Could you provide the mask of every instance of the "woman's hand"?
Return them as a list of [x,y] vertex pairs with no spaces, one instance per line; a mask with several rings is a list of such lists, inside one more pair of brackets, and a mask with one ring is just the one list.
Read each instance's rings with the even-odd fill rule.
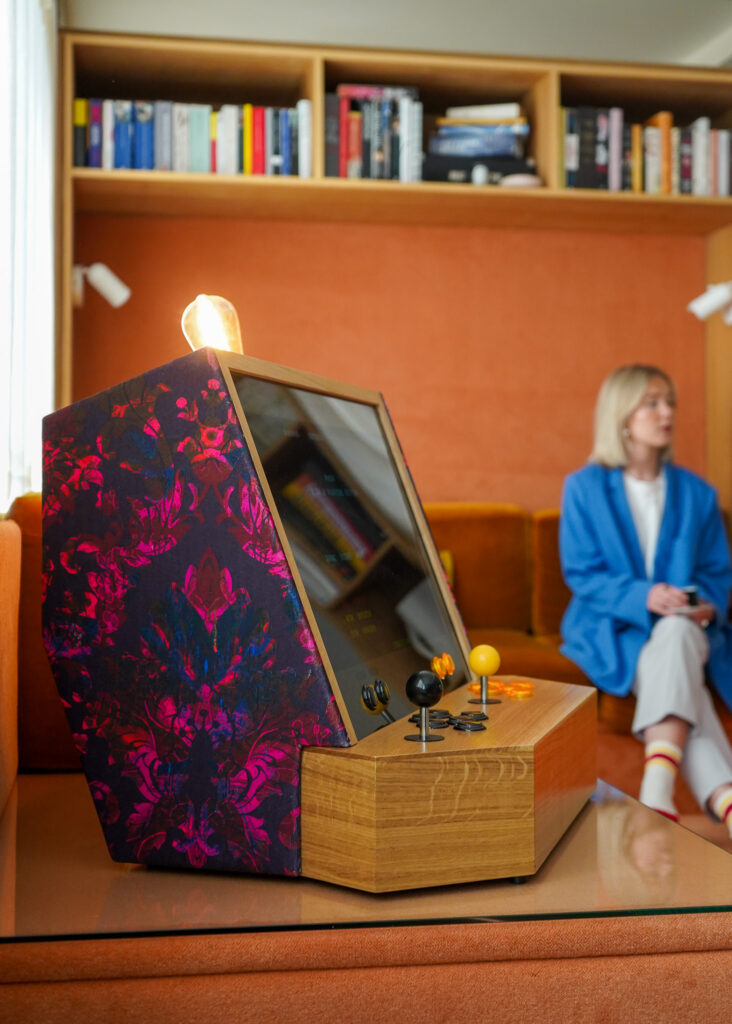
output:
[[688,606],[688,598],[686,593],[681,589],[665,583],[659,583],[652,586],[648,593],[646,604],[648,610],[655,614],[662,616],[676,613],[680,608]]

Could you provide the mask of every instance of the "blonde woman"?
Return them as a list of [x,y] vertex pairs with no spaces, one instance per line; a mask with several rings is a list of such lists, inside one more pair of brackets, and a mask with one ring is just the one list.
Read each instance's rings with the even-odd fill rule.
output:
[[732,836],[732,750],[716,713],[705,677],[732,708],[732,642],[727,620],[732,574],[728,544],[713,488],[695,474],[672,463],[672,446],[676,400],[674,384],[665,372],[653,366],[629,365],[616,370],[602,384],[595,411],[594,447],[588,465],[566,478],[560,525],[560,551],[564,576],[573,596],[562,621],[563,653],[576,662],[601,690],[621,696],[633,692],[637,699],[632,733],[645,745],[645,770],[639,800],[675,820],[678,816],[674,801],[675,776],[680,769],[700,806],[728,825]]

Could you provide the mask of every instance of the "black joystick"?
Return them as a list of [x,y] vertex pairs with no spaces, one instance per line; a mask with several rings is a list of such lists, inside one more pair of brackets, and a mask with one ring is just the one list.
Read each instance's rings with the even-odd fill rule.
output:
[[406,697],[419,708],[419,734],[412,733],[404,737],[407,741],[422,742],[434,742],[444,740],[443,736],[430,733],[428,709],[439,701],[443,694],[443,685],[438,675],[428,670],[421,670],[411,675],[406,684]]

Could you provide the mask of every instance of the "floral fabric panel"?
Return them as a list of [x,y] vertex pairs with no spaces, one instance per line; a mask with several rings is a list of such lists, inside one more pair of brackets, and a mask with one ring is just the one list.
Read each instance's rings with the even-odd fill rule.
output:
[[126,862],[288,875],[299,873],[299,778],[301,749],[307,745],[346,746],[348,739],[214,352],[204,349],[49,416],[44,423],[44,641],[113,859]]

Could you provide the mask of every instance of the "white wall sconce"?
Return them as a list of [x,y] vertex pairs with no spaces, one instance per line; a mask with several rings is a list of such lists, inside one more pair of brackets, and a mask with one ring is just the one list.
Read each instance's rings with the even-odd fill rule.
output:
[[715,313],[721,311],[723,320],[727,325],[732,325],[732,281],[709,285],[704,293],[694,299],[688,304],[687,309],[700,320],[706,320]]
[[82,306],[84,298],[85,280],[113,307],[118,308],[127,302],[131,295],[131,290],[109,267],[102,263],[96,262],[87,267],[79,265],[73,265],[72,288],[74,306]]

